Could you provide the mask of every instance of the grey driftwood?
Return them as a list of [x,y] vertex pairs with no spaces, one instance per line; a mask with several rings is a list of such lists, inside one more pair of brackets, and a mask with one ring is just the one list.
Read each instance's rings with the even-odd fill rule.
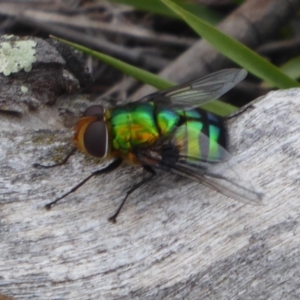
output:
[[56,130],[48,121],[42,130],[38,125],[22,126],[22,117],[14,127],[14,117],[2,115],[0,121],[0,293],[20,299],[244,299],[298,299],[300,295],[300,228],[299,224],[300,156],[299,132],[300,124],[300,89],[273,92],[255,102],[255,107],[228,122],[233,162],[244,172],[241,176],[252,174],[255,187],[260,187],[265,194],[262,206],[245,205],[230,199],[197,183],[169,175],[160,174],[154,181],[132,195],[126,204],[115,225],[106,220],[118,206],[126,190],[143,176],[143,172],[139,167],[122,166],[119,170],[101,177],[95,178],[48,211],[44,209],[44,205],[67,191],[86,176],[103,165],[78,153],[64,166],[53,169],[33,169],[32,164],[37,161],[49,164],[62,158],[71,145],[72,130]]

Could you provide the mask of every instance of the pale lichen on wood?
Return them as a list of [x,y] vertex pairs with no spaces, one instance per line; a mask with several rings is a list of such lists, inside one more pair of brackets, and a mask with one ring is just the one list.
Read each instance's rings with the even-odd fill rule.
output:
[[257,184],[263,189],[265,194],[263,206],[244,205],[227,198],[197,183],[164,174],[131,196],[125,206],[115,226],[106,220],[115,210],[127,189],[144,175],[140,168],[125,166],[114,172],[92,180],[49,211],[44,210],[44,205],[67,191],[92,171],[102,166],[86,159],[83,154],[76,154],[65,166],[54,169],[33,169],[32,163],[40,161],[51,164],[54,157],[70,146],[72,131],[59,131],[51,129],[37,132],[31,128],[6,129],[0,132],[0,229],[0,251],[3,258],[0,263],[0,292],[18,299],[211,299],[295,299],[300,295],[299,278],[300,235],[299,218],[299,140],[300,112],[299,107],[300,89],[272,92],[256,102],[253,108],[228,122],[233,158],[241,168],[252,173]]
[[42,104],[53,104],[60,95],[77,91],[79,87],[78,81],[67,69],[65,60],[59,53],[54,46],[47,41],[38,38],[28,37],[21,37],[10,35],[12,36],[0,36],[0,111],[19,116],[27,115],[28,111],[37,111]]

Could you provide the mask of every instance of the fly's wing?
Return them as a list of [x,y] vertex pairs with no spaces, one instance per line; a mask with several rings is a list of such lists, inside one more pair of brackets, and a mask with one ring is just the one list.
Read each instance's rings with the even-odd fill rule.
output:
[[152,150],[144,152],[139,158],[141,162],[147,164],[147,162],[152,161],[157,167],[188,178],[203,184],[208,187],[228,197],[246,204],[258,205],[262,204],[263,193],[256,191],[257,187],[252,184],[254,181],[249,172],[244,172],[234,161],[234,160],[224,148],[222,149],[224,161],[216,163],[206,162],[198,158],[194,157],[185,156],[177,152],[179,150],[174,146],[174,152],[170,151],[166,154],[161,154],[159,150]]
[[247,76],[247,71],[243,69],[224,69],[188,83],[180,85],[148,95],[140,99],[141,102],[152,101],[165,107],[170,107],[180,109],[188,109],[201,106],[206,103],[216,99],[223,95],[241,81]]
[[[244,172],[235,162],[235,158],[231,156],[223,146],[207,136],[203,133],[199,133],[199,140],[195,142],[194,140],[189,140],[189,135],[184,133],[184,131],[178,130],[176,135],[174,135],[171,142],[178,153],[177,162],[172,162],[168,160],[168,156],[162,156],[163,159],[162,164],[168,164],[171,172],[190,178],[203,184],[231,198],[241,202],[255,205],[260,204],[262,199],[262,193],[257,192],[255,187],[253,185],[254,180],[250,176],[250,172]],[[188,152],[185,147],[188,146]],[[199,153],[199,146],[201,150]]]
[[261,205],[262,203],[263,193],[256,191],[254,186],[252,184],[253,180],[248,178],[249,173],[245,174],[241,174],[236,171],[230,167],[226,166],[227,163],[223,163],[223,168],[218,164],[219,170],[211,170],[211,167],[207,169],[184,163],[179,162],[170,167],[171,172],[191,179],[198,182],[203,184],[208,187],[230,198],[246,204],[257,205]]

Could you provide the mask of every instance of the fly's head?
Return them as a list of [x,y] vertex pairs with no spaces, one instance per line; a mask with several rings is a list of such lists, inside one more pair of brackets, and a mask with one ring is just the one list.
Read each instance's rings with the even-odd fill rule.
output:
[[105,120],[105,110],[103,106],[99,105],[94,105],[87,108],[78,122],[75,131],[75,135],[73,141],[77,149],[81,150],[83,152],[91,155],[98,158],[105,158],[108,153],[108,131],[107,126]]

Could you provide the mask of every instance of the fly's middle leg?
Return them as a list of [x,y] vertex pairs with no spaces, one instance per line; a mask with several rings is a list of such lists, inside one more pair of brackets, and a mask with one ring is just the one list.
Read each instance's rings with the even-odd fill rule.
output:
[[134,185],[126,194],[126,195],[122,201],[114,215],[109,218],[108,220],[114,223],[116,223],[116,219],[125,203],[129,195],[135,191],[137,189],[146,183],[152,180],[153,178],[156,174],[155,170],[154,170],[149,166],[146,165],[142,167],[151,174],[149,177],[145,178],[140,182]]

